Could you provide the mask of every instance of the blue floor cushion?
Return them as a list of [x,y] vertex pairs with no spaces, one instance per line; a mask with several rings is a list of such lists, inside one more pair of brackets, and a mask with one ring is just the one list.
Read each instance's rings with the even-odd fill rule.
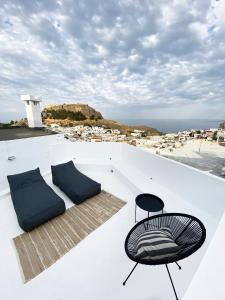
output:
[[98,194],[101,192],[101,184],[93,180],[79,171],[75,166],[73,162],[69,160],[69,162],[61,164],[55,166],[51,166],[53,183],[61,189],[75,204],[79,204],[85,200]]
[[7,176],[10,188],[11,195],[13,203],[17,216],[18,221],[21,228],[25,231],[30,231],[36,227],[57,216],[65,212],[65,204],[63,200],[54,192],[50,186],[48,186],[41,175],[38,167],[37,169],[14,175]]

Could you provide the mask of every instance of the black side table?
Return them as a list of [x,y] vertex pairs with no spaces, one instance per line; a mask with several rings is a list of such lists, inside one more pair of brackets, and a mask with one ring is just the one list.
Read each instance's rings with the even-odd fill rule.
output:
[[136,222],[136,214],[137,206],[144,210],[148,212],[148,218],[150,212],[155,212],[162,211],[162,215],[163,214],[164,202],[158,197],[152,194],[149,194],[145,193],[137,196],[135,200],[136,203],[135,208],[135,224]]

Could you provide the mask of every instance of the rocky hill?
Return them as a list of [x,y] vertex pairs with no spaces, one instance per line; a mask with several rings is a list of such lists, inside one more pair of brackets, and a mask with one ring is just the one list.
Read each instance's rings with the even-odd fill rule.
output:
[[116,129],[120,130],[124,134],[128,135],[135,129],[144,131],[146,135],[157,135],[162,134],[157,130],[147,126],[142,125],[138,126],[129,126],[112,120],[104,119],[101,113],[89,106],[84,104],[65,104],[61,105],[51,105],[47,106],[43,109],[42,114],[43,121],[45,125],[58,124],[58,125],[67,127],[68,126],[84,125],[89,126],[98,126],[111,129]]
[[101,113],[97,111],[88,105],[84,104],[64,104],[60,105],[50,105],[46,106],[42,112],[42,116],[44,120],[47,119],[63,119],[61,120],[67,119],[76,121],[80,121],[88,119],[92,120],[96,120],[103,119]]

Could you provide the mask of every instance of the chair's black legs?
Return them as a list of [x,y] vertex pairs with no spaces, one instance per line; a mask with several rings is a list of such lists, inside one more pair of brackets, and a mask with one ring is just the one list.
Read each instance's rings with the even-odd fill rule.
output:
[[123,283],[123,285],[125,285],[127,281],[135,269],[138,264],[137,262],[129,274],[126,279]]
[[171,283],[174,291],[175,297],[176,295],[176,300],[179,300],[174,286],[171,275],[170,274],[169,269],[166,263],[166,267]]
[[136,223],[136,216],[137,204],[135,204],[135,225]]
[[176,262],[175,262],[179,269],[180,271],[182,269],[180,265]]

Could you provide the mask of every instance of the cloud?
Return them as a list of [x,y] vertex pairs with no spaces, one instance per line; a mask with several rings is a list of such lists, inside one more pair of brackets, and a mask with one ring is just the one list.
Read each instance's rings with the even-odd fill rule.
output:
[[115,0],[111,1],[95,0],[57,0],[32,0],[3,1],[0,10],[0,120],[17,119],[23,116],[25,112],[19,94],[28,93],[42,96],[45,104],[51,103],[80,102],[87,103],[102,111],[105,116],[111,118],[174,118],[178,117],[197,118],[225,118],[223,107],[225,100],[225,22],[223,17],[225,10],[225,1],[195,0],[164,0],[160,1],[140,0]]

